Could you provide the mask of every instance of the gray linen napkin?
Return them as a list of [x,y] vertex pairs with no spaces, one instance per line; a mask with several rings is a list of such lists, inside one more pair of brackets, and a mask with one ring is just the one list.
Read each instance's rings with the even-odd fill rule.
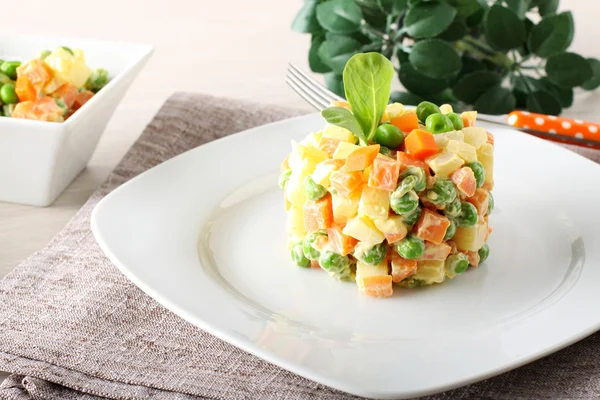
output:
[[[91,210],[103,196],[132,177],[182,152],[216,138],[279,119],[297,115],[302,112],[251,103],[194,94],[178,93],[170,98],[105,183],[45,249],[33,255],[0,282],[0,369],[14,373],[0,387],[0,399],[22,400],[89,399],[162,399],[167,400],[200,398],[223,399],[347,399],[351,396],[295,375],[236,348],[194,327],[163,308],[127,280],[105,257],[94,240],[88,224]],[[596,334],[558,353],[498,377],[429,398],[438,399],[597,398],[600,394],[600,336]],[[597,152],[587,150],[586,155],[600,160]]]

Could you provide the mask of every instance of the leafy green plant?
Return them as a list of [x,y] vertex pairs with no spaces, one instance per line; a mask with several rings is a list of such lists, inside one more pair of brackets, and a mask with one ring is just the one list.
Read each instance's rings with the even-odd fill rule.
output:
[[[410,104],[417,104],[424,100],[440,103],[450,103],[457,109],[474,108],[484,113],[501,114],[509,112],[516,108],[556,115],[573,104],[573,88],[578,87],[591,91],[600,86],[600,60],[587,58],[568,51],[574,35],[574,22],[571,12],[557,13],[559,0],[306,0],[291,27],[298,32],[311,34],[311,45],[308,56],[309,66],[313,72],[324,74],[324,81],[330,89],[340,95],[344,95],[344,69],[349,59],[357,53],[372,52],[380,53],[390,60],[406,92],[393,92],[390,100]],[[366,138],[373,134],[373,129],[358,118],[358,122]],[[357,87],[357,94],[364,90]]]

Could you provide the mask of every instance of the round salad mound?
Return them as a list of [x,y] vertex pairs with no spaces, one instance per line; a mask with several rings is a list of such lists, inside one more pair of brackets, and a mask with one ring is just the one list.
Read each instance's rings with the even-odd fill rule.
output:
[[389,60],[377,53],[357,54],[345,65],[344,78],[347,102],[336,102],[321,112],[327,123],[321,131],[311,133],[302,142],[292,142],[292,152],[283,163],[279,183],[284,192],[291,259],[297,266],[323,269],[332,277],[341,281],[354,281],[364,294],[376,297],[392,296],[394,284],[404,288],[411,288],[443,282],[465,272],[470,266],[477,267],[488,257],[489,251],[486,241],[491,231],[487,219],[493,208],[493,136],[484,129],[476,126],[476,111],[455,114],[450,106],[423,102],[414,109],[407,109],[400,103],[388,104],[393,69]]

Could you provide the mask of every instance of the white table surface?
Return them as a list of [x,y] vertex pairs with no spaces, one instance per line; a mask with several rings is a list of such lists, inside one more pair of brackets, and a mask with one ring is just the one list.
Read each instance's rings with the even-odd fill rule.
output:
[[[69,220],[107,176],[169,95],[175,91],[193,91],[308,109],[307,105],[288,88],[284,81],[287,62],[291,60],[307,70],[306,54],[309,44],[309,36],[294,33],[289,28],[295,14],[301,5],[301,0],[212,1],[204,0],[105,0],[99,3],[77,0],[62,0],[60,6],[44,0],[30,0],[27,5],[27,18],[3,18],[2,28],[6,32],[73,37],[81,37],[149,43],[155,46],[154,54],[119,106],[107,128],[89,165],[52,206],[45,208],[0,203],[0,279],[7,274],[28,256],[44,247]],[[572,49],[588,57],[600,57],[600,47],[597,43],[600,34],[594,0],[570,0],[561,2],[575,13],[576,33]],[[600,92],[578,94],[575,106],[565,112],[566,116],[600,121]],[[0,372],[0,382],[7,375]]]

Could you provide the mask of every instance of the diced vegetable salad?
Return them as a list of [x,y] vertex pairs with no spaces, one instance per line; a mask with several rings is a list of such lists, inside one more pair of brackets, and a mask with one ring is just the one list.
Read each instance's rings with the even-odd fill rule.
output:
[[388,104],[393,69],[389,60],[377,53],[357,54],[347,64],[343,74],[347,101],[335,102],[321,113],[328,122],[321,131],[310,133],[302,142],[292,142],[292,152],[282,164],[279,184],[284,191],[290,252],[293,262],[299,266],[324,269],[331,277],[341,281],[354,281],[364,294],[376,297],[392,296],[394,285],[409,288],[443,282],[465,272],[469,266],[476,267],[488,258],[489,250],[486,242],[491,230],[487,219],[493,208],[493,161],[494,139],[485,129],[476,127],[476,112],[454,113],[451,106],[423,102],[415,109],[407,109],[400,103]]
[[101,89],[107,84],[109,79],[108,72],[101,68],[93,71],[87,66],[82,50],[60,46],[53,51],[43,50],[39,57],[24,62],[0,60],[0,98],[2,107],[0,111],[0,116],[29,119],[53,122],[62,122],[68,118],[94,96]]

